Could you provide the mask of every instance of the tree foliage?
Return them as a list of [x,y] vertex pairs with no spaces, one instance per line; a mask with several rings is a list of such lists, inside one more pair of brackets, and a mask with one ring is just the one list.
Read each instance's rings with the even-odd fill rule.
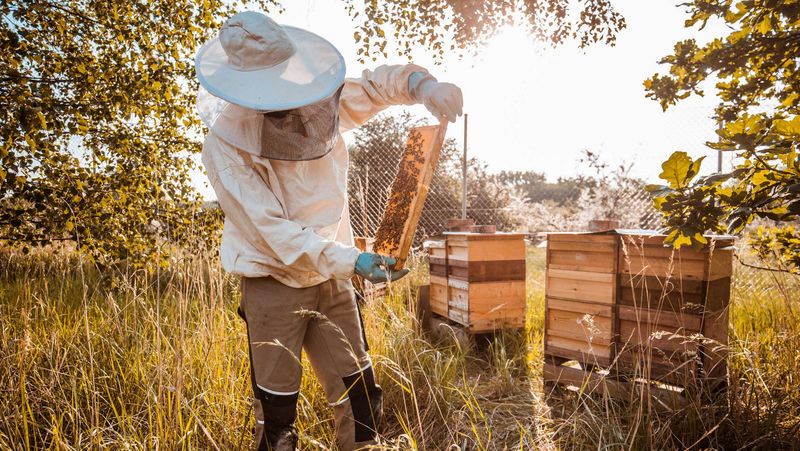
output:
[[362,62],[368,59],[375,60],[388,55],[387,42],[393,43],[399,53],[410,58],[413,46],[423,45],[440,60],[454,51],[461,53],[468,49],[474,49],[484,42],[503,26],[517,24],[526,28],[529,34],[554,45],[560,45],[573,38],[581,48],[596,43],[614,44],[618,32],[626,26],[623,16],[614,9],[610,0],[414,0],[360,1],[346,0],[351,17],[358,23],[353,37],[361,46],[357,54]]
[[498,183],[512,187],[529,202],[542,202],[549,201],[557,205],[564,205],[575,201],[584,188],[596,188],[597,184],[595,178],[583,176],[561,177],[554,182],[548,181],[544,173],[530,170],[502,171],[494,176]]
[[[165,247],[213,243],[218,232],[219,213],[203,207],[189,180],[203,130],[193,109],[196,87],[192,63],[196,51],[230,14],[245,9],[273,10],[280,7],[280,0],[208,0],[201,2],[186,0],[123,1],[119,0],[11,0],[0,3],[0,106],[0,241],[26,246],[64,240],[73,241],[97,262],[127,261],[153,268],[153,263],[166,264]],[[418,1],[342,1],[356,23],[354,38],[361,46],[362,59],[386,55],[387,41],[393,41],[406,56],[418,44],[443,58],[446,42],[463,49],[480,43],[504,24],[521,20],[535,33],[558,45],[573,37],[583,46],[595,42],[611,42],[625,20],[610,7],[610,0]]]
[[192,61],[198,47],[235,6],[223,1],[164,0],[144,2],[77,0],[28,0],[3,2],[0,11],[3,19],[0,28],[0,105],[0,238],[11,243],[46,243],[56,240],[74,240],[92,257],[150,263],[166,241],[183,245],[208,239],[216,230],[205,226],[215,223],[214,215],[204,211],[190,182],[190,172],[194,167],[190,155],[199,151],[199,120],[193,109],[196,87]]
[[800,50],[800,1],[753,0],[735,2],[731,0],[695,0],[687,3],[690,17],[686,22],[687,27],[704,26],[711,21],[722,21],[732,30],[729,34],[702,45],[691,39],[676,43],[674,53],[661,61],[669,66],[669,73],[655,75],[644,82],[648,97],[659,101],[664,109],[693,94],[703,95],[701,83],[716,76],[719,102],[715,112],[718,140],[707,144],[712,148],[737,154],[737,162],[732,171],[697,178],[702,159],[694,160],[683,152],[676,152],[664,163],[661,178],[668,182],[668,186],[650,188],[657,194],[656,205],[664,214],[667,226],[670,230],[669,241],[678,246],[685,244],[704,245],[703,232],[742,232],[747,225],[759,218],[776,222],[776,227],[764,229],[752,236],[760,252],[776,257],[796,271],[800,269],[800,240],[793,225],[800,215],[800,80],[797,69]]
[[555,182],[548,182],[542,174],[532,171],[522,171],[502,172],[494,177],[511,188],[515,194],[510,208],[513,217],[529,231],[575,231],[586,230],[592,220],[614,220],[620,228],[651,228],[657,213],[652,206],[652,196],[643,191],[646,182],[631,175],[633,164],[622,162],[612,165],[603,161],[599,153],[585,150],[579,162],[591,170],[592,174],[559,179]]

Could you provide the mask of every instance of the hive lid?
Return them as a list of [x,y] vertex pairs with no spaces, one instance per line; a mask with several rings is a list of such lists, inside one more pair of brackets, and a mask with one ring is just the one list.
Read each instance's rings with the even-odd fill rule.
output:
[[503,232],[487,233],[465,232],[444,232],[444,234],[447,238],[454,237],[470,240],[502,240],[521,239],[525,238],[528,234],[520,232]]
[[551,235],[601,235],[610,234],[627,235],[650,236],[666,236],[657,230],[649,229],[623,229],[610,229],[594,231],[551,231],[539,232],[538,235],[546,236]]
[[438,240],[430,239],[432,240],[427,240],[423,242],[423,248],[442,248],[446,247],[446,241],[444,240]]
[[[546,238],[550,235],[609,235],[632,236],[658,238],[666,238],[667,235],[657,230],[649,229],[607,229],[609,230],[591,231],[584,231],[562,232],[557,231],[551,232],[541,232],[537,234]],[[705,238],[719,242],[726,246],[732,245],[736,238],[735,236],[727,235],[705,234]]]

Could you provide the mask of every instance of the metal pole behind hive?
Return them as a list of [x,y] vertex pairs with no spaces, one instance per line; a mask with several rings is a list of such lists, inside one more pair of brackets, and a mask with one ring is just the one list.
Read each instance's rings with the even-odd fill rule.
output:
[[464,114],[464,128],[463,149],[462,172],[462,214],[461,218],[466,220],[467,216],[467,167],[468,163],[467,156],[467,149],[468,127],[468,114]]

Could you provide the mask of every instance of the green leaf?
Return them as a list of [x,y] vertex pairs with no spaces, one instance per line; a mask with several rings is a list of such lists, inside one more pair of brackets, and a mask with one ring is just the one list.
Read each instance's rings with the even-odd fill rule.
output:
[[761,170],[763,171],[758,171],[754,172],[751,178],[752,185],[759,186],[770,183],[770,179],[767,176],[771,173]]
[[701,157],[694,161],[691,166],[688,176],[687,185],[689,181],[690,181],[699,173],[702,162],[705,158],[705,156],[701,156]]
[[667,235],[664,241],[667,244],[672,244],[674,241],[679,235],[680,231],[678,229],[674,229]]
[[685,152],[681,151],[676,151],[661,165],[662,171],[659,177],[668,182],[669,186],[674,189],[681,189],[686,187],[692,179],[698,172],[704,156],[695,161]]
[[745,225],[746,225],[746,221],[745,217],[741,216],[734,216],[730,221],[727,228],[728,232],[729,233],[733,234],[741,232]]
[[717,173],[707,176],[703,177],[698,180],[698,183],[708,186],[712,186],[717,185],[723,182],[728,180],[732,177],[732,173]]
[[769,15],[765,15],[763,19],[756,27],[756,29],[759,33],[763,34],[767,34],[768,32],[772,30],[772,26],[771,22],[770,17]]
[[773,123],[773,131],[783,136],[790,137],[800,137],[800,116],[795,116],[794,118],[788,121],[784,120],[775,120]]
[[37,118],[39,119],[41,128],[45,130],[47,129],[47,123],[45,117],[40,110],[36,114]]
[[692,243],[692,239],[681,232],[679,232],[677,236],[672,243],[673,247],[676,249],[678,249],[684,245],[691,245]]
[[647,184],[644,189],[648,192],[658,192],[662,190],[668,189],[669,188],[663,185],[653,184]]

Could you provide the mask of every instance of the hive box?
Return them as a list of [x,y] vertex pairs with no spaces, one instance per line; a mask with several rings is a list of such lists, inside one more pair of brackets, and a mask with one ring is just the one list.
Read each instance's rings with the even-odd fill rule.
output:
[[432,312],[465,326],[470,333],[488,332],[502,328],[523,327],[525,319],[525,249],[524,234],[501,233],[446,232],[444,246],[438,242],[428,246],[431,269],[430,302]]
[[428,253],[429,261],[430,282],[429,295],[430,309],[432,313],[446,318],[448,314],[448,296],[447,273],[447,261],[446,244],[445,240],[438,240],[434,241],[426,241],[425,246]]
[[724,382],[727,372],[725,364],[733,239],[729,237],[708,237],[709,245],[702,251],[684,247],[678,251],[663,245],[664,236],[651,231],[615,230],[595,233],[548,233],[546,294],[545,355],[551,358],[545,365],[545,378],[560,376],[563,369],[554,367],[565,360],[578,360],[585,369],[600,365],[618,374],[684,386],[691,381],[703,380],[713,386]]
[[545,351],[550,355],[594,363],[605,366],[609,364],[613,356],[612,348],[615,332],[613,321],[617,293],[616,272],[618,253],[618,241],[615,235],[567,234],[549,234],[548,238],[546,284]]
[[447,261],[446,240],[436,240],[434,241],[426,241],[424,244],[428,254],[430,274],[441,277],[446,278],[448,269]]

